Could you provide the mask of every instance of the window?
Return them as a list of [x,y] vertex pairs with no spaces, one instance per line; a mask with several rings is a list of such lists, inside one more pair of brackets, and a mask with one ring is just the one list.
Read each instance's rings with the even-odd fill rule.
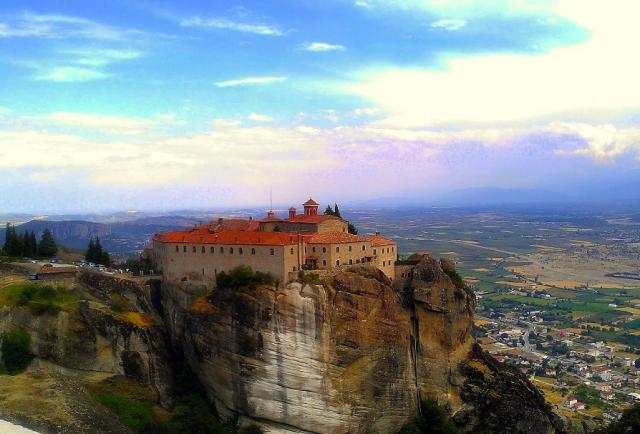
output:
[[323,247],[322,251],[324,252],[322,253],[326,253],[326,247]]
[[312,252],[315,253],[316,252],[316,248],[314,247],[312,247]]
[[293,270],[294,272],[297,271],[296,268],[296,266],[293,266]]
[[340,260],[336,260],[336,266],[339,266],[340,264]]
[[196,246],[192,246],[192,252],[195,253],[196,253]]
[[353,246],[349,245],[348,250],[350,253],[352,251],[352,247]]
[[293,255],[294,254],[294,250],[292,247],[290,250],[290,254]]
[[392,246],[391,251],[394,252],[394,247],[393,248]]
[[362,245],[361,250],[364,251],[365,251],[366,247],[365,249],[365,245]]
[[256,252],[255,248],[252,248],[251,250],[251,254],[254,255],[256,254]]
[[187,251],[187,246],[185,246],[187,245],[183,246],[183,252],[186,253]]
[[232,254],[234,253],[234,251],[233,247],[230,247],[229,249],[229,253]]
[[206,249],[205,246],[202,246],[201,249],[201,253],[206,253]]
[[220,254],[224,254],[224,247],[220,247],[219,252],[220,250]]
[[212,247],[210,247],[210,253],[213,254],[215,253],[215,249],[212,245]]
[[179,247],[177,244],[175,247],[176,252],[179,252]]
[[340,250],[339,246],[336,246],[336,252],[337,254]]
[[270,255],[272,255],[273,256],[275,252],[274,253],[274,248],[271,248],[270,251]]
[[243,248],[241,247],[237,250],[239,250],[239,255],[243,255]]
[[359,263],[360,263],[360,259],[356,259],[356,264]]
[[375,255],[377,254],[377,250],[375,248],[373,251],[374,256]]
[[323,260],[323,266],[326,266],[327,265],[327,261],[325,260]]
[[352,265],[353,263],[352,259],[349,259],[349,265]]

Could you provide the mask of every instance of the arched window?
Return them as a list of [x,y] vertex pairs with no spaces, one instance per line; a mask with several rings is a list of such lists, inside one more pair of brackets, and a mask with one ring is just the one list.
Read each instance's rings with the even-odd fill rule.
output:
[[340,247],[338,246],[336,246],[336,252],[337,254],[340,250]]
[[349,265],[352,265],[353,264],[353,260],[351,259],[349,259]]
[[336,266],[339,266],[340,264],[340,260],[336,260]]
[[220,247],[219,250],[220,254],[224,254],[224,247]]
[[241,247],[237,250],[239,250],[239,255],[243,255],[243,248]]
[[348,247],[348,251],[351,252],[352,251],[352,247],[350,244]]
[[192,246],[192,252],[195,253],[196,253],[196,246]]
[[187,251],[187,246],[185,246],[187,245],[183,246],[183,252],[186,253]]
[[293,270],[294,272],[297,271],[296,266],[293,266]]
[[212,245],[212,247],[210,247],[210,253],[213,254],[215,253],[215,249]]
[[327,265],[327,261],[325,260],[323,260],[323,266],[326,266]]
[[254,255],[256,254],[256,252],[255,248],[252,248],[251,250],[251,254]]
[[365,245],[362,245],[361,248],[362,251],[365,251]]
[[230,247],[229,249],[229,253],[232,254],[234,253],[234,251],[233,247]]
[[202,246],[201,249],[201,253],[206,253],[206,251],[205,246]]
[[290,254],[293,255],[294,254],[294,250],[292,247],[290,250]]
[[324,252],[322,253],[326,253],[326,247],[323,247],[322,251]]
[[179,247],[177,244],[175,247],[176,252],[179,252]]
[[315,253],[316,251],[315,245],[313,248],[312,246],[312,252]]
[[272,255],[272,257],[275,253],[274,248],[271,248],[270,251],[270,255]]
[[373,249],[373,254],[376,255],[377,254],[377,250],[375,249]]

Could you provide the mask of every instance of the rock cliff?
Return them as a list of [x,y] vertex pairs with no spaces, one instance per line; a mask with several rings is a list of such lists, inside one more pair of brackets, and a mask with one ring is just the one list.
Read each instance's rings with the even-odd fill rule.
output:
[[[417,414],[419,401],[427,396],[435,398],[446,406],[464,431],[487,429],[491,432],[567,432],[568,426],[554,414],[534,387],[524,378],[497,365],[478,348],[471,333],[475,303],[474,295],[462,284],[451,264],[426,256],[416,257],[401,285],[395,287],[378,269],[356,266],[336,273],[317,285],[294,282],[280,288],[261,286],[209,290],[183,281],[177,286],[163,286],[161,296],[165,320],[176,352],[181,352],[223,417],[238,416],[242,424],[256,423],[271,432],[352,433],[393,433]],[[532,415],[529,424],[510,409]]]

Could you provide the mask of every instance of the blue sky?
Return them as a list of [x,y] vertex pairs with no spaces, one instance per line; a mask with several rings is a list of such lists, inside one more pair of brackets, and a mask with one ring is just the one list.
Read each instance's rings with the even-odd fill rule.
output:
[[530,1],[504,0],[470,1],[362,0],[209,2],[197,1],[8,1],[0,5],[0,165],[4,181],[0,211],[43,211],[207,207],[264,204],[270,185],[284,204],[311,195],[331,202],[394,196],[428,199],[459,188],[480,187],[549,188],[579,192],[598,180],[624,185],[638,181],[640,91],[636,83],[640,66],[634,56],[638,6],[632,1],[553,0]]

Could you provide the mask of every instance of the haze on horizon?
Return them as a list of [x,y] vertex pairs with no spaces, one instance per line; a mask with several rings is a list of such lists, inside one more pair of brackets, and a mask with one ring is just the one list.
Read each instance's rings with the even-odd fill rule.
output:
[[205,4],[195,1],[70,1],[6,0],[0,7],[0,165],[2,180],[0,212],[62,212],[116,209],[180,209],[264,205],[272,187],[278,203],[298,204],[310,195],[321,201],[354,202],[385,197],[427,202],[467,188],[533,190],[557,198],[637,197],[640,190],[640,60],[637,55],[639,3],[633,0],[492,0],[483,2],[398,0],[251,1]]

